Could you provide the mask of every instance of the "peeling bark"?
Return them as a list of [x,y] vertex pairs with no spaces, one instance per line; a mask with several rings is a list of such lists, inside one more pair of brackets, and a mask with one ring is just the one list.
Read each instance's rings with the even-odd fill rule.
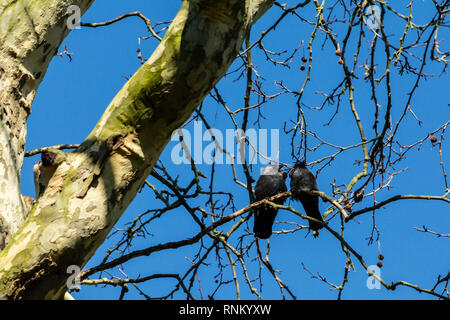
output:
[[[45,74],[49,64],[61,43],[69,31],[65,22],[67,18],[67,8],[71,5],[78,5],[84,13],[94,0],[25,0],[21,1],[3,0],[0,3],[0,219],[0,228],[8,231],[8,238],[12,237],[23,223],[26,216],[26,205],[23,201],[20,191],[20,176],[24,154],[26,134],[26,122],[31,110],[31,106],[37,90]],[[0,234],[0,252],[3,248],[2,242],[7,243]]]
[[64,161],[58,163],[42,194],[33,207],[23,226],[16,234],[11,242],[0,254],[0,298],[15,299],[28,299],[32,298],[59,299],[64,296],[66,279],[69,275],[65,271],[70,264],[83,267],[95,252],[140,189],[170,138],[173,131],[182,125],[215,84],[219,81],[235,58],[251,25],[273,4],[272,0],[192,0],[184,2],[164,38],[151,57],[124,86],[113,100],[94,129],[77,150],[66,155]]

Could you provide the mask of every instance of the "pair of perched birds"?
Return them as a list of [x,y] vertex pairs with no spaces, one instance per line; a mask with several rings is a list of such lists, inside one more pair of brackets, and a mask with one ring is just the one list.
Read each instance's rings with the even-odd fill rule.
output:
[[[319,201],[318,196],[309,194],[310,191],[318,191],[316,180],[314,176],[306,167],[306,163],[298,161],[294,166],[293,170],[290,174],[290,188],[293,199],[301,202],[305,211],[308,216],[323,222],[323,218],[319,210]],[[287,173],[283,171],[282,166],[271,164],[263,168],[255,187],[255,200],[259,201],[283,192],[287,191],[286,183]],[[268,204],[257,209],[255,213],[254,224],[254,233],[258,238],[265,239],[269,238],[272,233],[272,228],[278,209]],[[309,226],[315,236],[317,235],[317,231],[323,227],[321,223],[309,220]],[[274,201],[274,203],[281,205],[285,202],[286,198],[281,198]]]

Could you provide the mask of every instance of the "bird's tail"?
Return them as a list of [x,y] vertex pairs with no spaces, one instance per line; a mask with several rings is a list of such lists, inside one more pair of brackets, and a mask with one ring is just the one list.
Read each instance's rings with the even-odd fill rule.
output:
[[260,208],[255,212],[254,225],[253,232],[258,238],[262,239],[266,239],[270,237],[272,233],[272,228],[275,218],[277,211],[272,208]]
[[[318,203],[314,201],[304,201],[303,204],[305,211],[308,216],[323,222],[324,221],[318,207]],[[309,226],[311,230],[316,231],[320,230],[323,226],[323,225],[317,222],[309,220]]]

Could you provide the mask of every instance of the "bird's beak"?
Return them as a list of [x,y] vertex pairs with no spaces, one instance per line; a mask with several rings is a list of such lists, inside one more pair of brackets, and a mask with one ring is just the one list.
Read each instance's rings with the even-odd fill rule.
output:
[[278,171],[281,173],[282,173],[284,179],[288,178],[287,177],[287,172],[285,172],[283,166],[284,168],[284,164],[280,164],[282,165],[279,165],[279,167]]
[[288,173],[289,177],[291,177],[294,172],[295,169],[293,168],[289,170]]

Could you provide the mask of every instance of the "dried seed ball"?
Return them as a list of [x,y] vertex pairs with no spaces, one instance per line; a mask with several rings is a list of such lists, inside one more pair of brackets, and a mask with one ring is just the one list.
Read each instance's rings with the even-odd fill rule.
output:
[[438,139],[437,138],[437,137],[433,135],[433,136],[430,137],[430,141],[433,143],[436,143]]
[[384,255],[380,254],[379,254],[378,258],[380,259],[378,260],[383,260],[384,259]]
[[302,62],[306,63],[308,60],[306,57],[302,57]]
[[338,60],[338,64],[343,65],[344,64],[344,60],[342,58]]
[[341,51],[340,49],[336,49],[335,54],[338,56],[340,56],[342,52]]
[[355,202],[360,202],[363,198],[363,193],[359,192],[355,194],[354,198]]
[[301,71],[303,71],[307,68],[303,65],[301,65],[300,68]]
[[380,261],[379,262],[378,260],[377,265],[380,269],[383,265],[384,264]]
[[139,47],[136,51],[139,52],[141,51]]

